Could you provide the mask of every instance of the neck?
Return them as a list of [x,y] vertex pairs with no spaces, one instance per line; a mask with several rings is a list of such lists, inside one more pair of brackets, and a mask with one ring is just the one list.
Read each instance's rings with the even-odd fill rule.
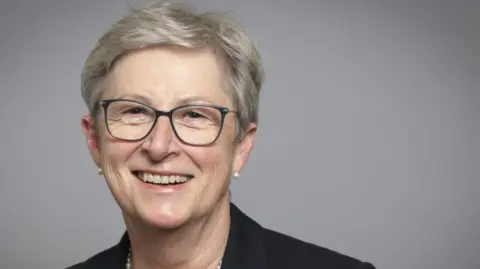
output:
[[157,228],[145,227],[145,224],[141,224],[134,221],[126,221],[132,250],[132,268],[153,269],[216,269],[220,263],[225,249],[228,237],[230,225],[230,208],[228,195],[225,195],[209,215],[197,220],[193,220],[174,230],[161,230]]

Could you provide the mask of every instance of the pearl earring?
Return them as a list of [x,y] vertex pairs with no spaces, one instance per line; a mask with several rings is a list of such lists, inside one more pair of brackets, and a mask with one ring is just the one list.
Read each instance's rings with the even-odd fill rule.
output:
[[235,178],[239,178],[240,177],[240,173],[238,172],[234,172],[232,176]]
[[98,168],[98,173],[97,171],[98,175],[103,175],[103,170],[100,168]]

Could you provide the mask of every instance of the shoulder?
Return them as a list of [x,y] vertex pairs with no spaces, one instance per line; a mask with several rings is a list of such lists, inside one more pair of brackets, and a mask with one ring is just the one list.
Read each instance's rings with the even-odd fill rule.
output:
[[93,265],[101,263],[104,258],[102,258],[106,255],[105,251],[103,251],[89,258],[88,259],[78,263],[70,266],[64,269],[83,269],[92,268],[92,264]]
[[104,264],[111,252],[112,252],[113,248],[108,248],[110,249],[105,250],[90,257],[83,261],[65,268],[66,269],[86,269],[95,268],[99,265],[100,265]]
[[263,228],[266,247],[268,267],[271,268],[302,268],[307,269],[314,268],[337,269],[337,268],[348,269],[374,269],[373,265],[343,254],[337,252],[330,249],[297,239],[282,233],[268,229]]
[[120,244],[111,247],[100,252],[88,258],[81,262],[71,265],[64,269],[95,269],[116,268],[122,268],[117,266],[124,263],[123,258],[122,253],[123,254],[122,246]]
[[[233,268],[257,268],[280,269],[295,269],[299,268],[306,269],[375,269],[371,264],[318,245],[313,244],[263,226],[251,218],[236,206],[232,203],[231,207],[232,227],[226,254],[227,261],[231,262]],[[239,263],[246,266],[237,266]],[[242,261],[249,260],[249,262]]]

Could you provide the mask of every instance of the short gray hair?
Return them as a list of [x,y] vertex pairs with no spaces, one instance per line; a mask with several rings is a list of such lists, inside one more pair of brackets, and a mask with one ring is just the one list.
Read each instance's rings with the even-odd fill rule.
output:
[[81,79],[82,96],[91,114],[96,115],[97,104],[103,89],[102,85],[114,64],[115,60],[126,53],[144,48],[161,45],[176,45],[188,48],[197,48],[206,47],[212,50],[218,57],[219,62],[225,66],[228,89],[238,112],[238,118],[239,132],[242,133],[250,122],[258,122],[259,93],[264,79],[264,73],[257,47],[252,38],[247,35],[246,31],[227,14],[215,13],[196,13],[191,7],[179,2],[167,1],[150,1],[150,3],[140,8],[131,8],[129,13],[114,24],[108,30],[99,40],[86,60]]

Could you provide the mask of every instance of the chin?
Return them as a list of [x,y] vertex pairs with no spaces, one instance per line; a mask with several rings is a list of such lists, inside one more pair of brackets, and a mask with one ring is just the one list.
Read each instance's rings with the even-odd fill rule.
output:
[[[151,205],[150,208],[146,208],[142,212],[138,212],[142,220],[148,225],[156,228],[163,229],[174,229],[178,228],[191,220],[191,213],[186,207],[179,205],[164,204],[164,205],[157,206]],[[156,207],[152,209],[151,207]]]

